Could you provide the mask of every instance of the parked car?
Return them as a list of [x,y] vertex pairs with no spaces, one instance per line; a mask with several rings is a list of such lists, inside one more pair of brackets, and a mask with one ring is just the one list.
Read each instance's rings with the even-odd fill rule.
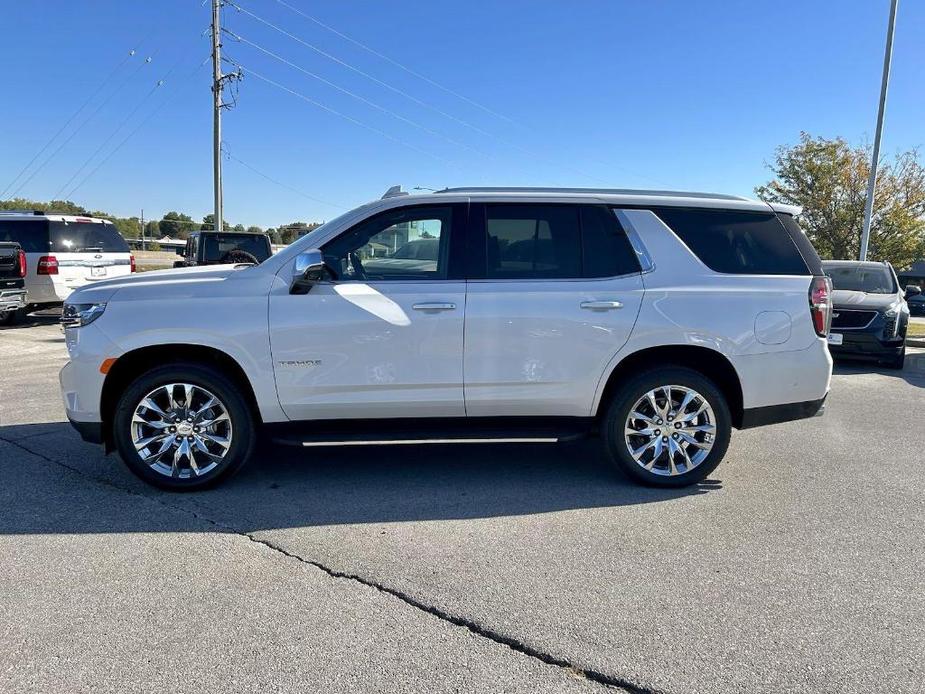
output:
[[18,243],[0,241],[0,325],[8,325],[13,324],[26,306],[26,292],[24,288],[24,279],[26,272],[26,257]]
[[[724,195],[576,189],[468,189],[415,196],[393,194],[335,218],[258,265],[187,268],[107,281],[79,290],[68,300],[63,318],[70,359],[60,376],[67,416],[84,439],[117,449],[129,468],[145,481],[167,489],[193,489],[213,484],[238,470],[251,456],[259,428],[276,441],[298,446],[425,443],[552,442],[598,433],[613,464],[638,482],[662,486],[685,486],[705,479],[723,459],[733,430],[812,416],[822,412],[833,366],[826,342],[831,313],[830,283],[814,250],[793,219],[799,209]],[[398,247],[422,237],[425,230],[438,244],[437,262],[426,267],[367,263],[377,249]]]
[[844,261],[823,261],[824,272],[831,278],[833,285],[833,314],[831,330],[828,340],[830,349],[834,356],[875,359],[890,368],[903,369],[905,354],[905,338],[910,314],[891,264],[878,262]]
[[917,285],[907,285],[904,293],[905,299],[911,315],[925,315],[925,295],[923,295],[921,287]]
[[269,236],[265,234],[250,233],[200,231],[190,234],[182,260],[175,263],[174,267],[184,267],[201,265],[238,264],[244,263],[257,264],[272,256],[272,251]]
[[0,211],[0,241],[17,242],[25,253],[26,271],[24,284],[27,294],[25,312],[59,306],[76,289],[104,279],[128,275],[135,270],[134,259],[126,242],[112,223],[103,219],[45,212]]

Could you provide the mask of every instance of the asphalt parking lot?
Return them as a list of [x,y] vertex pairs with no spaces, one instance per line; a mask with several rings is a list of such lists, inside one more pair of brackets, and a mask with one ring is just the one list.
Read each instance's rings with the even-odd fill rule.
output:
[[707,483],[685,491],[637,488],[608,469],[593,440],[556,447],[512,446],[290,450],[262,447],[258,462],[218,490],[175,496],[146,488],[97,447],[82,443],[65,422],[56,377],[66,358],[61,330],[50,319],[32,319],[26,326],[0,331],[0,677],[0,691],[473,691],[858,692],[925,692],[925,350],[910,350],[904,372],[892,372],[864,364],[838,365],[825,417],[736,433],[726,460]]

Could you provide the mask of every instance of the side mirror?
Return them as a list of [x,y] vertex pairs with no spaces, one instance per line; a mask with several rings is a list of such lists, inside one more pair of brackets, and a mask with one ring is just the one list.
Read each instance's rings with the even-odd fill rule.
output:
[[905,298],[910,298],[921,294],[922,290],[920,286],[914,285],[907,285],[905,292]]
[[297,255],[295,262],[292,283],[290,289],[290,294],[307,294],[316,283],[337,280],[337,274],[325,261],[322,252],[316,248]]

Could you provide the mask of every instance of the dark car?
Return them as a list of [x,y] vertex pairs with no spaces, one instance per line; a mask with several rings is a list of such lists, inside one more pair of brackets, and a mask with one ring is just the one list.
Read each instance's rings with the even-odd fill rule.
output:
[[830,351],[834,357],[846,356],[873,359],[891,368],[902,369],[905,356],[905,339],[909,316],[909,310],[892,267],[889,263],[852,261],[823,261],[824,272],[831,278],[833,285],[833,309],[831,330],[828,338]]
[[266,234],[237,232],[219,232],[201,231],[190,234],[182,260],[175,263],[175,267],[206,265],[247,263],[258,264],[273,255],[270,240]]
[[925,297],[920,286],[916,285],[907,285],[905,289],[905,298],[911,315],[925,315]]
[[23,311],[26,304],[26,291],[24,287],[24,280],[26,273],[26,256],[18,243],[0,241],[0,325],[11,325]]

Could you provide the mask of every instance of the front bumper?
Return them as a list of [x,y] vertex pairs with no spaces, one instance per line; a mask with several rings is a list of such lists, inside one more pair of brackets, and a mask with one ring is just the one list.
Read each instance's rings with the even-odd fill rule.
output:
[[103,430],[103,426],[101,422],[84,422],[75,420],[68,418],[70,424],[79,434],[84,441],[89,443],[100,444],[104,443]]
[[5,312],[18,310],[26,307],[26,301],[27,291],[20,289],[13,289],[11,290],[0,290],[0,312]]
[[[841,328],[833,326],[830,333],[834,335],[841,335],[842,344],[833,344],[829,341],[829,349],[833,356],[867,357],[876,359],[895,356],[903,350],[908,322],[908,314],[901,313],[895,317],[888,318],[882,313],[878,313],[868,325],[862,328]],[[836,313],[840,307],[835,307]]]

